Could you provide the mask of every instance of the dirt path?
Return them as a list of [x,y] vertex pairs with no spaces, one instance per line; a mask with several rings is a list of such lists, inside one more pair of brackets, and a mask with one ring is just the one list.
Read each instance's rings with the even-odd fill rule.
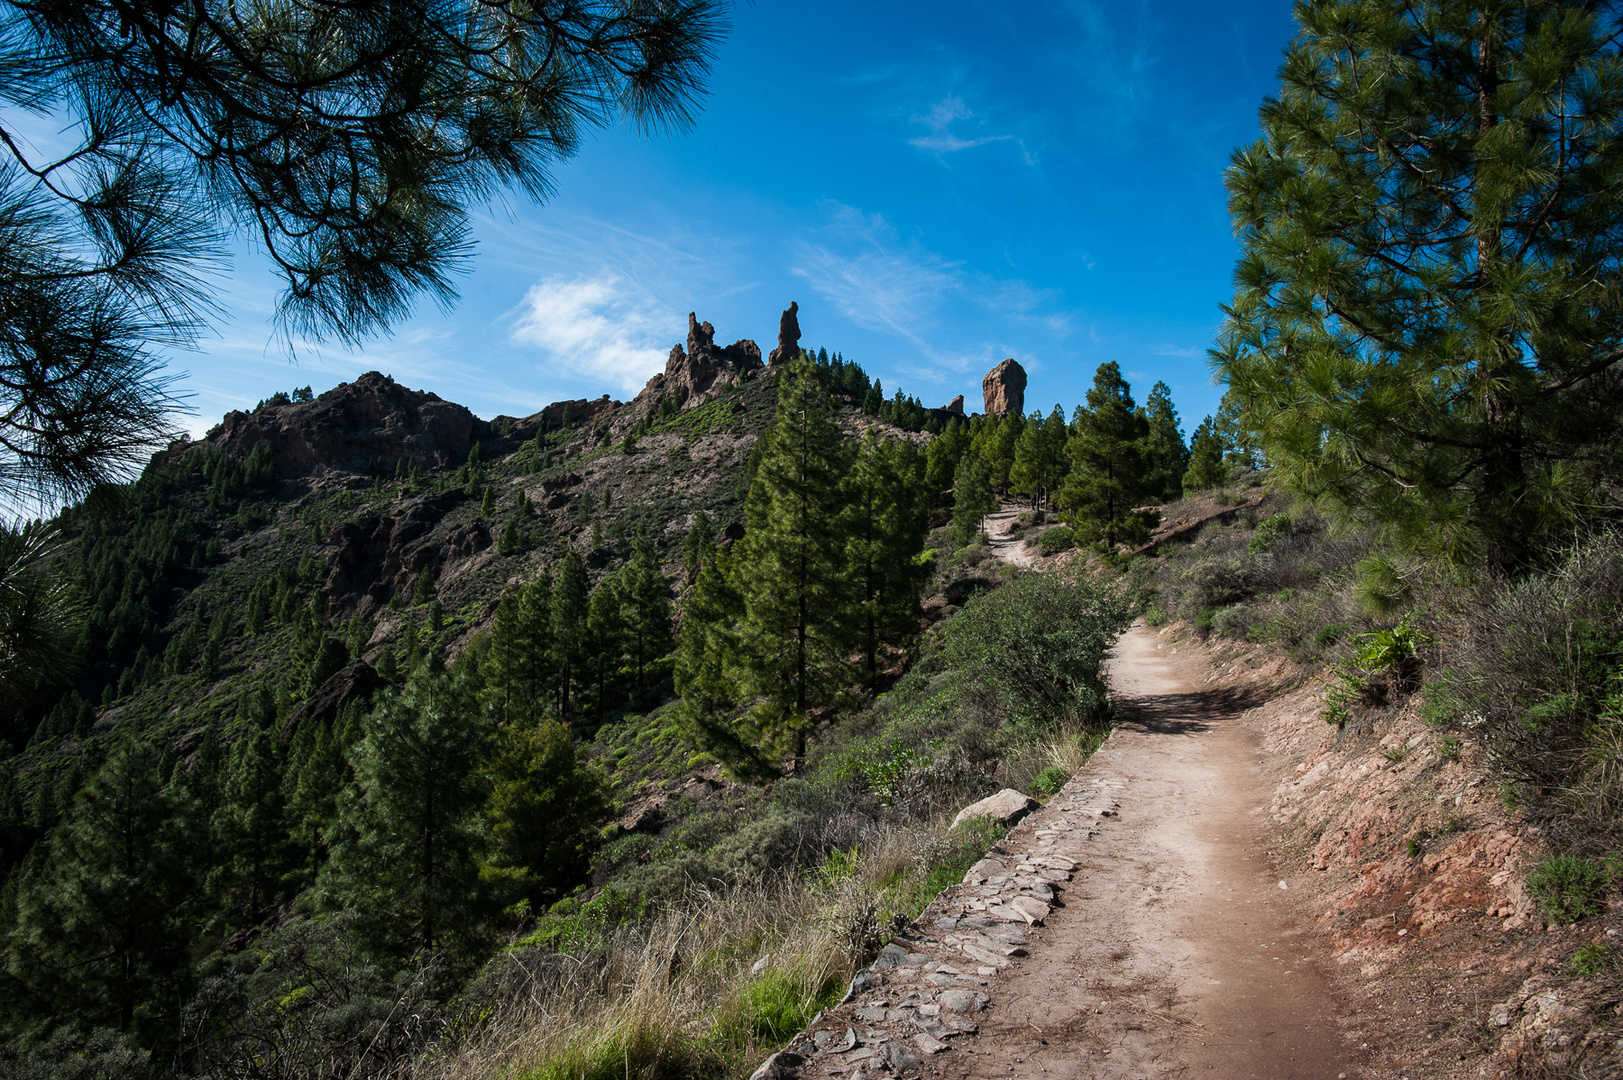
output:
[[[1368,1033],[1320,975],[1315,936],[1295,910],[1296,895],[1271,870],[1264,807],[1272,785],[1256,755],[1257,736],[1237,719],[1251,703],[1207,687],[1205,664],[1137,625],[1118,645],[1108,673],[1122,719],[1114,735],[1066,790],[1085,803],[1108,791],[1116,808],[1075,856],[1081,866],[1023,957],[985,986],[990,1001],[976,1035],[923,1062],[925,1075],[959,1079],[1049,1075],[1080,1078],[1185,1077],[1331,1078],[1364,1076]],[[1002,845],[1012,854],[1028,849],[1055,811],[1053,803]]]
[[1026,548],[1023,538],[1011,537],[1008,532],[1022,510],[1018,507],[1006,506],[985,518],[984,527],[993,555],[1003,561],[1019,567],[1031,568],[1034,558],[1033,553]]

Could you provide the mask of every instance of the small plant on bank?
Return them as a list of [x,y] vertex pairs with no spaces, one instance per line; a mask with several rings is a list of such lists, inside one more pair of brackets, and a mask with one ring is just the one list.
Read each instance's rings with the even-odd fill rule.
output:
[[1571,959],[1570,966],[1574,974],[1582,976],[1598,974],[1616,962],[1616,951],[1604,943],[1592,942],[1577,947]]
[[1527,887],[1536,896],[1540,911],[1551,921],[1561,925],[1574,923],[1587,916],[1601,913],[1604,909],[1606,896],[1613,884],[1612,874],[1605,867],[1591,860],[1575,856],[1554,856],[1544,861],[1527,878]]
[[[1401,690],[1411,689],[1415,685],[1420,665],[1418,650],[1430,641],[1429,637],[1410,624],[1410,615],[1405,615],[1396,626],[1359,635],[1352,640],[1359,650],[1352,658],[1337,665],[1333,670],[1336,682],[1326,694],[1326,704],[1320,715],[1327,723],[1342,725],[1350,718],[1353,704],[1370,699],[1372,691],[1379,689],[1373,681],[1383,676],[1390,676],[1394,688]],[[1389,760],[1397,761],[1402,758],[1388,755]]]
[[1056,766],[1049,766],[1041,771],[1033,781],[1031,786],[1033,794],[1041,798],[1050,798],[1057,794],[1069,779],[1069,774],[1063,769]]

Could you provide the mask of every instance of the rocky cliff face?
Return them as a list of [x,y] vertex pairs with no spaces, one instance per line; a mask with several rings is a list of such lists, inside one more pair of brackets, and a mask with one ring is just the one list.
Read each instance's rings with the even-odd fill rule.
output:
[[986,415],[1002,417],[1010,412],[1023,413],[1024,393],[1027,383],[1027,376],[1022,366],[1011,358],[1001,362],[983,377],[983,391]]
[[695,313],[690,313],[686,350],[681,344],[673,346],[664,373],[656,375],[647,383],[637,400],[651,406],[671,396],[686,406],[697,405],[715,388],[735,377],[746,378],[764,367],[760,347],[751,339],[741,339],[723,348],[717,348],[714,342],[715,329],[709,322],[699,323]]
[[205,438],[228,455],[242,460],[258,445],[266,446],[279,476],[305,475],[323,468],[361,472],[373,461],[413,460],[424,469],[442,468],[463,461],[474,441],[490,436],[491,426],[462,406],[443,400],[433,393],[411,390],[375,371],[338,386],[310,402],[269,404],[252,412],[232,411]]

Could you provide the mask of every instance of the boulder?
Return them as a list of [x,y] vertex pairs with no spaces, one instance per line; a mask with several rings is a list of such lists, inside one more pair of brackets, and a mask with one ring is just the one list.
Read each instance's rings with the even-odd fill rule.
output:
[[983,391],[986,415],[1001,417],[1010,412],[1022,413],[1027,376],[1022,366],[1011,358],[1003,361],[987,373],[983,380]]
[[992,817],[1005,827],[1011,827],[1032,811],[1039,808],[1040,804],[1035,800],[1013,789],[1006,789],[963,808],[956,816],[952,824],[954,828],[972,818],[982,816]]
[[781,313],[777,347],[769,354],[769,365],[774,367],[786,364],[798,356],[801,332],[798,322],[798,303],[792,300],[790,305]]
[[770,1056],[751,1076],[750,1080],[788,1080],[801,1076],[804,1059],[801,1055],[788,1051],[781,1051]]
[[244,461],[256,446],[265,445],[278,476],[304,475],[324,469],[363,473],[370,466],[408,460],[423,468],[441,468],[463,462],[474,442],[494,437],[490,425],[474,416],[469,410],[430,393],[412,390],[373,370],[308,402],[275,401],[249,412],[231,411],[205,438],[221,452]]

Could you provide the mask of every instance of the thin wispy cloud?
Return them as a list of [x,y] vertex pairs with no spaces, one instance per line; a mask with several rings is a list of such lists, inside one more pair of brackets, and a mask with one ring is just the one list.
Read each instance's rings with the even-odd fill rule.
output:
[[[894,361],[899,371],[912,380],[940,383],[950,376],[980,371],[1008,356],[1033,356],[1033,345],[1018,336],[1023,328],[1037,331],[1042,337],[1063,336],[1071,331],[1071,314],[1056,308],[1061,295],[1018,278],[996,280],[914,242],[904,242],[885,217],[838,204],[832,206],[828,225],[798,250],[795,273],[806,281],[821,300],[831,303],[844,318],[859,326],[895,338],[910,347],[916,357]],[[965,308],[985,311],[984,320],[1015,334],[965,343],[960,329]]]
[[976,114],[968,108],[963,99],[955,94],[950,94],[922,115],[913,117],[913,122],[929,128],[929,134],[909,139],[910,145],[938,155],[957,152],[991,143],[1011,140],[1013,136],[1005,134],[965,137],[951,130],[955,122],[976,119]]
[[612,274],[586,278],[548,277],[532,286],[513,315],[509,338],[512,343],[538,350],[547,362],[589,374],[629,394],[639,391],[648,378],[663,368],[675,327],[671,306],[631,287],[627,281]]

